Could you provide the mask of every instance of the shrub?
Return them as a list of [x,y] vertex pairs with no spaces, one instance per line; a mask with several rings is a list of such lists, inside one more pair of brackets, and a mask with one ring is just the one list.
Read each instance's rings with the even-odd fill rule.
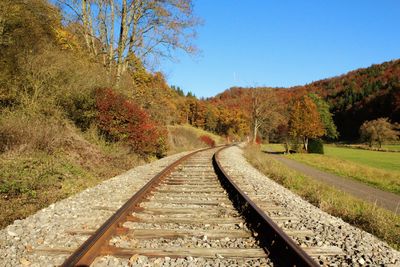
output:
[[257,144],[261,144],[262,141],[260,136],[257,135],[256,138],[255,143]]
[[61,104],[63,108],[67,114],[68,118],[72,120],[78,128],[79,127],[82,131],[86,131],[95,120],[97,116],[96,101],[94,93],[87,90],[84,90],[78,93],[72,94],[64,98]]
[[97,122],[101,133],[110,141],[123,141],[127,143],[134,152],[142,156],[150,156],[152,155],[160,157],[164,155],[167,149],[166,144],[166,139],[167,133],[165,128],[161,127],[151,120],[148,114],[135,103],[124,96],[115,92],[111,89],[102,89],[97,91],[96,103],[98,111]]
[[311,139],[309,140],[308,149],[308,153],[324,154],[324,151],[323,144],[322,140],[318,139]]
[[210,147],[215,147],[215,141],[210,137],[206,135],[201,135],[199,139],[204,143]]

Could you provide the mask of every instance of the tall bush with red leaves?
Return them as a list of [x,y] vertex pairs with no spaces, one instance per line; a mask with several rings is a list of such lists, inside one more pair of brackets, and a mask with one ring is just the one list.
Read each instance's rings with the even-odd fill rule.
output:
[[201,137],[199,138],[202,142],[211,147],[215,147],[215,141],[210,137],[206,135],[201,135],[203,136],[199,136]]
[[165,128],[152,121],[148,114],[140,107],[135,103],[124,96],[115,92],[111,89],[99,89],[96,94],[96,104],[98,111],[98,115],[97,119],[99,128],[102,134],[110,141],[124,141],[131,147],[132,151],[142,156],[149,156],[154,155],[158,157],[164,156],[167,150],[166,141],[167,132]]

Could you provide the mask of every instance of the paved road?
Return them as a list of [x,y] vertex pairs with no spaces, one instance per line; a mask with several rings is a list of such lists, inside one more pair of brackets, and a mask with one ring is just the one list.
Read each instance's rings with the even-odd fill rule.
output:
[[271,154],[274,158],[291,168],[323,182],[327,183],[343,191],[351,194],[361,199],[377,204],[377,205],[394,212],[397,214],[400,213],[400,196],[393,193],[387,192],[367,185],[360,182],[348,179],[319,170],[309,166],[287,158],[282,156],[276,155]]

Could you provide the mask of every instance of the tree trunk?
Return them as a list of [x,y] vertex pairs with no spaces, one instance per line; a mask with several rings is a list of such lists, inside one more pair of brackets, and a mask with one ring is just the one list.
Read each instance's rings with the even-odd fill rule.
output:
[[258,121],[256,118],[253,130],[253,134],[252,143],[255,144],[256,144],[257,137],[259,126]]
[[87,4],[87,16],[88,30],[90,41],[92,52],[95,57],[98,54],[95,42],[95,36],[93,30],[93,21],[91,9],[91,5],[90,0]]
[[84,36],[85,42],[88,50],[91,54],[91,47],[89,35],[88,30],[89,26],[88,25],[88,21],[87,4],[87,0],[82,0],[81,6],[82,12],[82,17]]
[[289,141],[286,137],[284,144],[285,149],[285,153],[288,154],[290,153],[289,145]]
[[109,69],[111,73],[114,61],[114,22],[115,14],[114,5],[114,1],[110,1],[110,11],[111,19],[110,32],[109,49],[108,53],[109,61]]
[[304,137],[304,148],[307,153],[308,151],[308,138],[306,137]]
[[117,50],[118,54],[117,65],[117,85],[119,82],[122,74],[124,70],[124,52],[126,49],[126,42],[128,30],[127,27],[128,27],[127,22],[127,0],[122,0],[121,21],[120,28],[120,32],[118,46]]
[[108,58],[107,54],[108,50],[107,33],[107,24],[106,20],[107,12],[107,8],[104,3],[103,1],[99,1],[98,5],[99,7],[99,11],[98,20],[100,25],[99,26],[100,39],[102,43],[102,52],[103,66],[106,67],[108,66],[108,61],[107,63]]

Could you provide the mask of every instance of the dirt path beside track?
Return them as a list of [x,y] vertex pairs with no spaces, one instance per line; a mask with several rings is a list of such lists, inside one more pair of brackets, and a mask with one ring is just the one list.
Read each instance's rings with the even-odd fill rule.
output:
[[389,210],[396,213],[396,214],[400,213],[400,196],[393,193],[387,192],[370,186],[357,181],[352,180],[348,179],[332,174],[322,171],[312,167],[284,157],[282,156],[271,154],[275,159],[284,164],[290,168],[311,177],[315,179],[333,186],[340,190],[344,191],[361,199],[374,203],[379,206]]

